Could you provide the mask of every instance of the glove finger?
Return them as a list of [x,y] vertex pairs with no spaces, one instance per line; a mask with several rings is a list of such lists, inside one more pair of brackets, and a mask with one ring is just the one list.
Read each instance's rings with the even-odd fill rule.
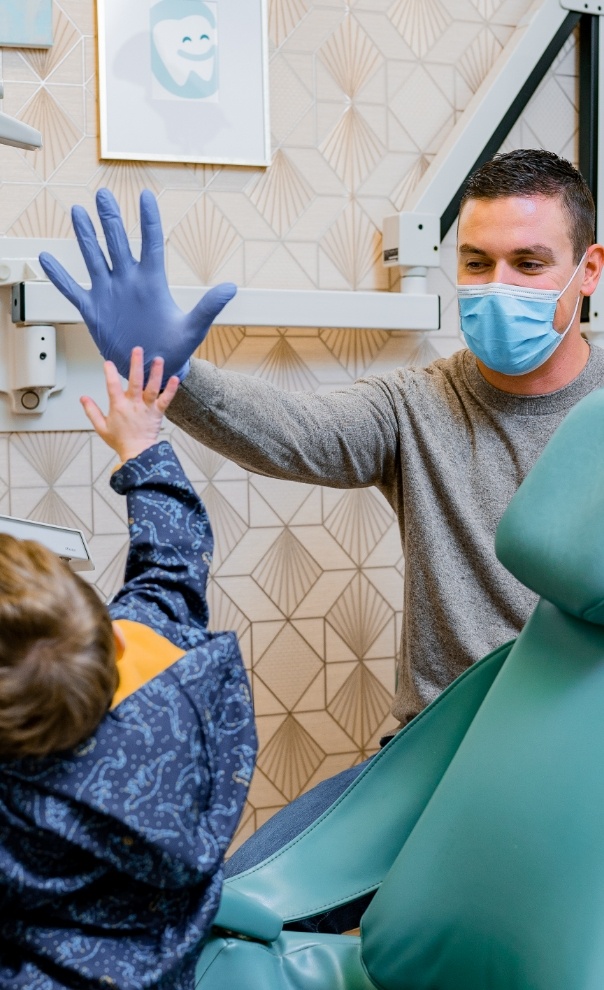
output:
[[118,204],[110,190],[102,188],[97,191],[96,199],[98,214],[106,237],[107,247],[113,270],[117,273],[122,272],[135,263],[131,251]]
[[105,256],[98,242],[97,235],[89,215],[83,207],[75,205],[72,209],[72,222],[79,246],[92,282],[96,279],[106,277],[109,270]]
[[199,302],[188,315],[187,322],[190,326],[194,326],[200,331],[204,331],[198,342],[200,343],[219,313],[237,292],[237,287],[232,283],[224,282],[208,290]]
[[164,241],[160,214],[156,198],[150,190],[144,189],[140,197],[140,208],[142,243],[141,250],[141,266],[154,273],[156,277],[162,277],[166,282],[164,259]]
[[50,254],[42,251],[39,256],[41,267],[49,279],[55,286],[79,311],[86,322],[87,303],[88,293],[77,283],[60,263]]

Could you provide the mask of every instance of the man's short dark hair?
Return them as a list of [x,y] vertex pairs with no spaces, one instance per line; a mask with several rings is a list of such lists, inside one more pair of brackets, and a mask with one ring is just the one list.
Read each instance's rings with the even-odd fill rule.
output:
[[510,152],[498,154],[481,166],[469,177],[462,196],[460,212],[467,201],[473,199],[491,199],[509,196],[529,196],[540,195],[560,198],[569,220],[569,233],[573,249],[574,261],[578,263],[585,251],[595,241],[595,206],[589,187],[580,172],[568,161],[549,151],[541,149],[518,149]]

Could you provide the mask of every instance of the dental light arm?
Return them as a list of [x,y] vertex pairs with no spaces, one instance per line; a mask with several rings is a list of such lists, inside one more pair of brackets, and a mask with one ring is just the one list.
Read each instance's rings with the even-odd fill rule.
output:
[[39,131],[21,121],[0,112],[0,144],[8,145],[26,150],[35,150],[42,147],[42,137]]
[[[0,113],[0,144],[7,145],[28,150],[35,150],[42,147],[42,134],[34,128],[19,120],[1,112]],[[0,80],[0,100],[4,95],[4,86],[2,80]]]

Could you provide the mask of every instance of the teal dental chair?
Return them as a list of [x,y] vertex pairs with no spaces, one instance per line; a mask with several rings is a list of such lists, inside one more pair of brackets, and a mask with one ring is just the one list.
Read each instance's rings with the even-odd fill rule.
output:
[[[226,883],[212,935],[197,962],[197,987],[203,990],[577,990],[604,990],[604,390],[597,390],[572,409],[507,508],[497,531],[496,552],[503,565],[541,598],[521,635],[472,666],[398,735],[378,755],[321,818],[279,852]],[[360,937],[282,931],[283,924],[316,914],[373,890],[377,891],[362,920]]]

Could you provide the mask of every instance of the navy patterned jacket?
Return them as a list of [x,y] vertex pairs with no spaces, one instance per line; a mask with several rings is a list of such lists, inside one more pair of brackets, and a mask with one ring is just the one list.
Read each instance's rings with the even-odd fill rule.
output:
[[110,604],[111,617],[120,622],[127,642],[116,699],[94,734],[71,754],[0,763],[0,990],[151,990],[193,990],[196,957],[217,909],[222,885],[222,862],[245,802],[256,755],[256,736],[248,682],[234,633],[209,633],[205,593],[213,542],[206,510],[188,481],[170,444],[161,442],[125,464],[112,476],[111,487],[127,496],[130,536],[125,585]]

